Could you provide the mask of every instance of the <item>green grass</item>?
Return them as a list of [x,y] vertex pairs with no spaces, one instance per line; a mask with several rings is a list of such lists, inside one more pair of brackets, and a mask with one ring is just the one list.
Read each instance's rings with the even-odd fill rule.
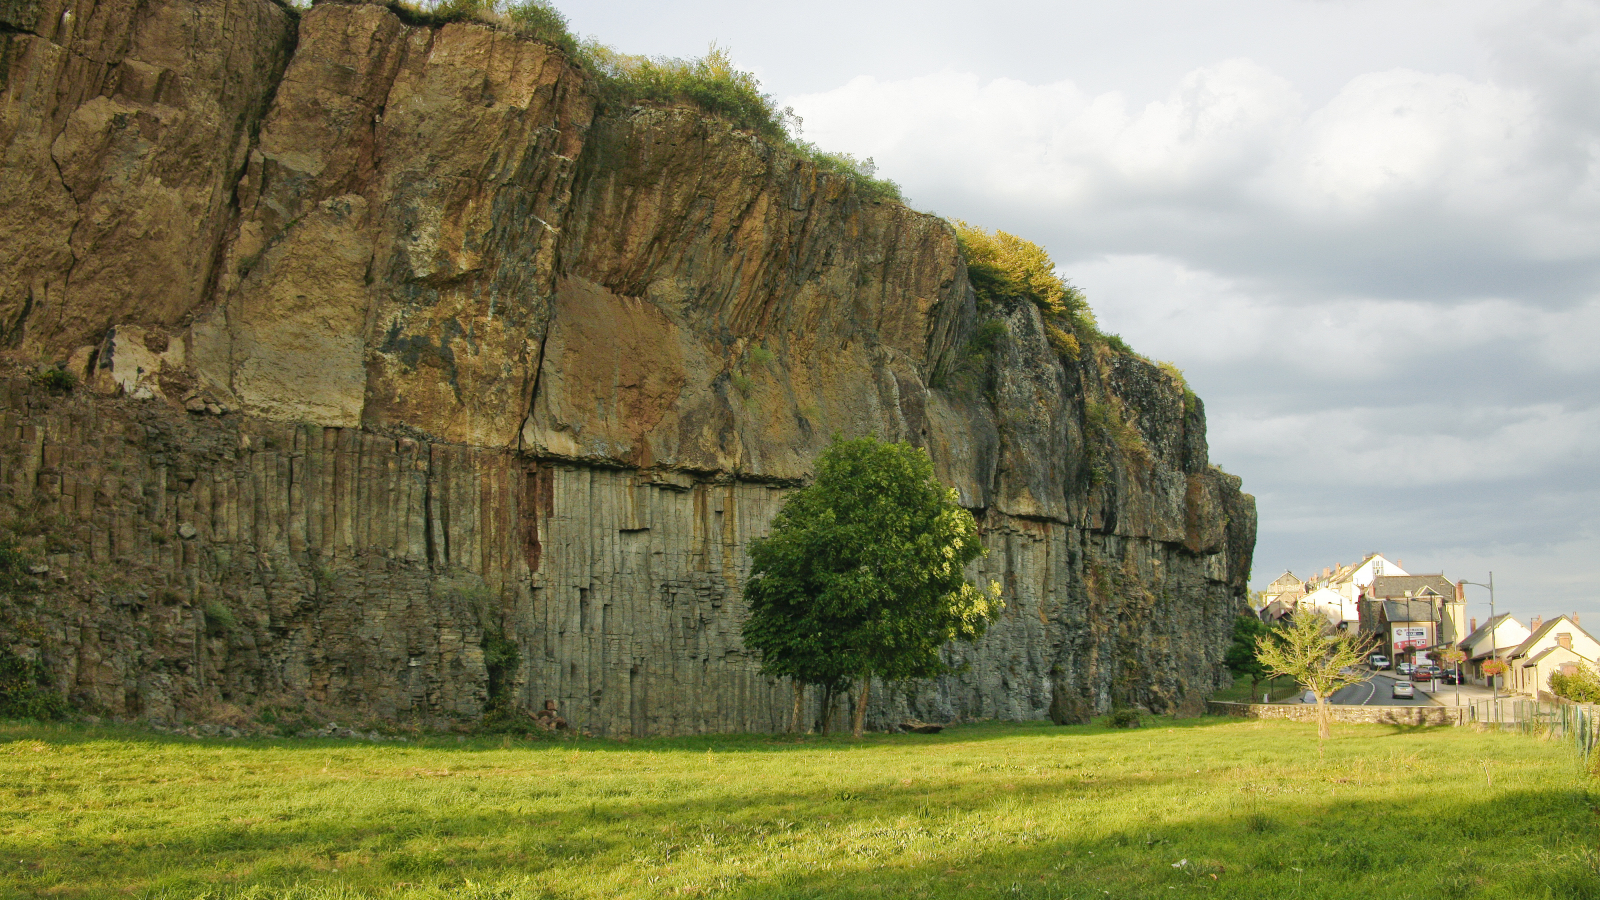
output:
[[969,725],[934,736],[874,736],[864,740],[727,736],[667,740],[517,743],[498,738],[402,745],[328,741],[209,742],[79,726],[0,725],[0,897],[643,897],[1346,898],[1600,898],[1593,793],[1569,748],[1512,734],[1373,726],[1339,726],[1321,754],[1310,725],[1202,719],[1125,731],[1042,725]]
[[1297,683],[1286,677],[1264,680],[1256,690],[1252,691],[1251,679],[1246,676],[1236,676],[1234,684],[1230,687],[1217,692],[1210,697],[1211,700],[1237,702],[1259,702],[1261,693],[1268,693],[1271,701],[1275,702],[1296,696],[1301,690]]

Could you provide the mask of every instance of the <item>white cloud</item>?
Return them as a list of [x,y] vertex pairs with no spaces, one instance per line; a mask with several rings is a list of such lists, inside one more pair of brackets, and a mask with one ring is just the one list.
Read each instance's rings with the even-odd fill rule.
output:
[[1133,110],[1118,91],[1089,95],[1070,82],[1036,85],[951,71],[891,81],[861,77],[836,90],[793,98],[813,141],[875,157],[883,172],[901,182],[912,197],[941,209],[1003,208],[1003,216],[1035,225],[1033,234],[1068,261],[1108,253],[1165,252],[1203,269],[1271,280],[1281,296],[1337,290],[1396,295],[1480,290],[1487,297],[1515,288],[1557,302],[1571,301],[1573,271],[1527,271],[1554,259],[1592,271],[1600,251],[1600,133],[1549,120],[1549,108],[1533,88],[1397,68],[1359,75],[1320,108],[1309,109],[1289,81],[1242,57],[1196,69],[1181,78],[1164,99]]
[[1269,182],[1274,199],[1307,212],[1367,220],[1391,207],[1419,203],[1438,206],[1451,213],[1479,216],[1502,212],[1527,196],[1532,170],[1522,164],[1534,153],[1540,129],[1529,94],[1455,76],[1397,70],[1359,76],[1300,126],[1278,156],[1278,166]]
[[1241,58],[1200,69],[1186,75],[1167,98],[1131,113],[1123,94],[1112,92],[1089,97],[1069,81],[1035,86],[1011,79],[981,80],[972,74],[948,71],[891,82],[862,76],[833,91],[793,98],[791,102],[805,120],[807,138],[870,156],[920,182],[951,178],[1032,203],[1085,203],[1132,195],[1161,196],[1173,191],[1208,190],[1221,178],[1239,179],[1257,170],[1302,102],[1287,81]]

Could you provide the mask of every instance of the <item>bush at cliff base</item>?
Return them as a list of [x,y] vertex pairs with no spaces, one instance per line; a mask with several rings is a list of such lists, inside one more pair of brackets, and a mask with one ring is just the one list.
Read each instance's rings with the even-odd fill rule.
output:
[[998,583],[979,589],[966,580],[963,566],[985,553],[972,514],[960,506],[957,493],[938,482],[926,451],[904,443],[882,443],[870,436],[848,441],[837,435],[817,461],[815,482],[790,494],[767,536],[751,544],[752,573],[744,593],[751,612],[742,629],[746,645],[761,654],[763,674],[826,687],[862,678],[855,723],[858,734],[870,677],[892,681],[933,677],[950,670],[939,651],[952,640],[975,642],[1001,607]]
[[65,718],[68,708],[63,699],[45,686],[47,673],[43,665],[37,661],[27,659],[8,650],[0,650],[0,718],[50,720]]

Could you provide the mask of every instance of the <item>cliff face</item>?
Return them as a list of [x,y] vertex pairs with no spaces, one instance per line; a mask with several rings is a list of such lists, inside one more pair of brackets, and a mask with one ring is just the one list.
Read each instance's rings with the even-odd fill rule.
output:
[[[550,47],[478,25],[409,26],[377,4],[323,2],[297,19],[269,2],[0,0],[0,198],[25,213],[0,224],[0,326],[15,358],[69,361],[94,390],[65,395],[12,379],[0,428],[0,481],[13,532],[49,570],[9,596],[0,615],[14,648],[43,657],[64,692],[111,713],[172,718],[267,703],[402,720],[474,719],[494,690],[531,709],[554,698],[570,721],[605,735],[775,729],[787,716],[788,687],[765,678],[739,642],[746,553],[834,431],[919,443],[979,518],[990,553],[971,574],[1002,581],[1008,607],[982,643],[949,651],[964,667],[941,680],[877,692],[873,716],[1071,718],[1121,702],[1191,712],[1223,676],[1219,659],[1245,592],[1255,528],[1253,500],[1206,458],[1203,407],[1150,363],[1103,347],[1063,361],[1027,303],[978,310],[949,226],[895,204],[865,202],[852,186],[695,110],[602,105],[587,78]],[[985,318],[1005,324],[990,352],[971,340]],[[512,662],[485,663],[484,646],[505,639],[518,650]]]

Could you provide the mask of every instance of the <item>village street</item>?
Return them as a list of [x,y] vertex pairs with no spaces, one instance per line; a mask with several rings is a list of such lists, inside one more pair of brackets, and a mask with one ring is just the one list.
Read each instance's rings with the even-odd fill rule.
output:
[[[1423,683],[1416,683],[1415,696],[1409,699],[1392,697],[1392,688],[1398,678],[1386,675],[1372,674],[1365,682],[1346,687],[1334,693],[1330,699],[1331,703],[1346,705],[1435,706],[1431,693],[1423,688]],[[1453,687],[1440,684],[1439,691],[1453,690]]]

